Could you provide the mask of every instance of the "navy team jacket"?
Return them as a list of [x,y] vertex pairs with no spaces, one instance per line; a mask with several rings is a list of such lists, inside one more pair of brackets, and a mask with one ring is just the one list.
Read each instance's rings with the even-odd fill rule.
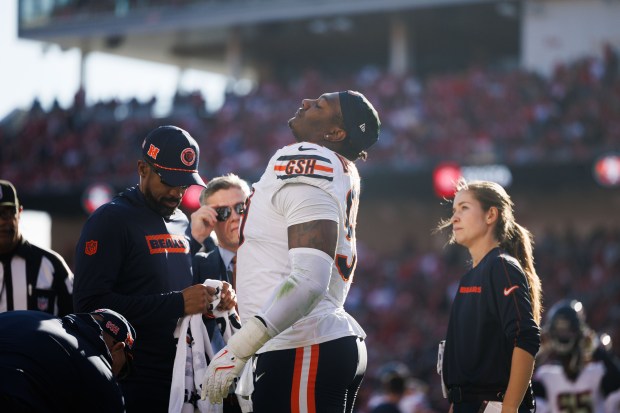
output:
[[188,219],[179,209],[168,219],[161,216],[147,205],[143,195],[137,186],[128,189],[95,211],[85,223],[76,250],[74,289],[74,304],[76,311],[91,311],[98,308],[110,308],[124,315],[135,328],[137,337],[134,352],[134,369],[130,380],[170,382],[176,349],[176,341],[173,336],[177,320],[184,315],[184,302],[181,291],[192,284],[191,253],[191,236],[187,235]]

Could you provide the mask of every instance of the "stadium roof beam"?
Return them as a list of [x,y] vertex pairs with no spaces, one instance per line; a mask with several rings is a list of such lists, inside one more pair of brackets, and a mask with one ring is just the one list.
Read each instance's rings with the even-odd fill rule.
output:
[[[291,74],[307,65],[329,65],[337,70],[347,71],[369,62],[385,66],[395,73],[406,73],[414,62],[433,62],[437,57],[416,56],[417,50],[431,38],[436,50],[437,43],[452,57],[450,44],[461,44],[458,56],[468,53],[462,46],[463,40],[484,29],[495,14],[487,11],[505,4],[517,4],[517,0],[380,0],[238,0],[191,2],[181,7],[164,5],[133,9],[93,11],[88,8],[58,14],[53,7],[44,10],[35,7],[36,0],[20,0],[19,36],[60,45],[64,49],[78,48],[83,51],[83,56],[91,52],[100,52],[183,67],[216,72],[234,77],[259,77],[263,74]],[[473,31],[471,17],[478,13],[486,16],[485,24],[475,24]],[[490,40],[488,35],[470,40],[477,46]],[[66,0],[52,1],[48,4],[67,4]],[[114,3],[93,3],[100,7]],[[455,23],[457,28],[449,31],[449,25]],[[474,10],[465,12],[471,5]]]
[[19,37],[35,39],[45,41],[53,41],[54,37],[74,36],[78,34],[109,36],[132,33],[159,32],[167,30],[224,28],[232,26],[246,25],[340,15],[348,15],[396,11],[416,8],[450,6],[483,3],[503,3],[511,0],[341,0],[316,0],[309,2],[305,0],[236,0],[230,0],[220,3],[199,3],[181,7],[155,7],[142,10],[131,11],[124,15],[118,15],[114,13],[99,13],[88,16],[81,15],[73,17],[71,15],[54,18],[50,16],[37,16],[37,22],[27,21],[28,17],[20,11]]

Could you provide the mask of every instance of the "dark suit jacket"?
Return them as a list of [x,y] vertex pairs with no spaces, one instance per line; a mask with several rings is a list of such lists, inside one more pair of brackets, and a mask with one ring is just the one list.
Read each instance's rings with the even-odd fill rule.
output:
[[[214,246],[209,252],[199,252],[193,258],[192,267],[193,265],[193,278],[194,284],[201,283],[208,279],[218,279],[232,284],[232,274],[228,274],[226,267],[223,261],[218,247]],[[216,319],[203,316],[202,318],[210,337],[213,337],[214,330],[218,325],[221,332],[227,323],[222,318]],[[241,413],[241,409],[236,402],[236,398],[234,394],[223,400],[223,413]]]
[[193,268],[193,284],[203,283],[206,279],[215,279],[225,281],[232,284],[232,280],[227,272],[226,267],[222,259],[219,248],[216,248],[208,252],[200,252],[194,255],[192,264]]

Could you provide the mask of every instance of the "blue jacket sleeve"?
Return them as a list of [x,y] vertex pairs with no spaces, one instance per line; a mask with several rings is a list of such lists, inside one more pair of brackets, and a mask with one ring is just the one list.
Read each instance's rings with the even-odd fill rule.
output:
[[516,261],[500,256],[493,264],[493,288],[500,319],[505,336],[517,347],[521,348],[534,356],[536,355],[540,346],[540,329],[534,319],[528,283],[525,275]]

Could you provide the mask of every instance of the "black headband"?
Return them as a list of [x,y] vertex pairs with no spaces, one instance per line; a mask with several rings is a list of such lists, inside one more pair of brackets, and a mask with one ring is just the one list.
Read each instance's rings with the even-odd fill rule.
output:
[[361,93],[354,91],[349,90],[339,92],[340,105],[344,124],[344,128],[350,140],[352,146],[361,151],[366,150],[375,143],[377,142],[380,128],[380,121],[377,112],[367,99]]

